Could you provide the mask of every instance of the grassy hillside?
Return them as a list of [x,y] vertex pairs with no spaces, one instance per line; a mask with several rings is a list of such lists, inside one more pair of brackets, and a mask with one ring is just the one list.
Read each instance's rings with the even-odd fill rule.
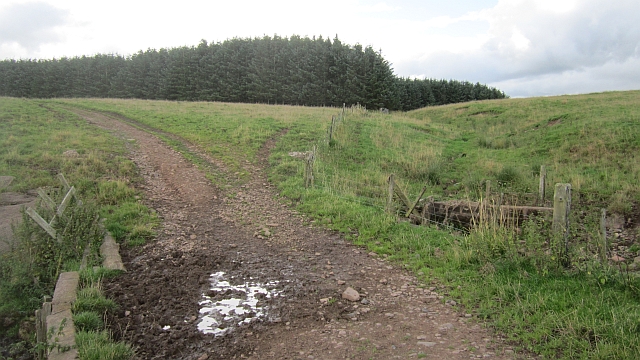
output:
[[[255,162],[257,151],[269,137],[281,135],[270,157],[270,176],[290,203],[316,218],[318,222],[342,231],[355,242],[405,265],[428,283],[436,279],[471,312],[488,321],[500,335],[525,349],[553,358],[635,358],[640,351],[640,287],[632,259],[639,254],[637,241],[640,167],[637,156],[640,145],[640,91],[571,96],[477,102],[444,106],[388,115],[350,108],[329,142],[326,136],[332,114],[338,114],[342,109],[208,103],[191,103],[125,100],[53,100],[56,106],[77,106],[122,114],[144,125],[187,138],[224,162],[224,168],[209,174],[220,187],[229,181],[242,181],[245,161]],[[557,251],[558,240],[550,233],[548,218],[531,221],[518,228],[497,228],[489,220],[467,234],[440,226],[416,227],[384,212],[387,176],[394,172],[400,185],[413,199],[424,185],[428,194],[443,199],[477,199],[483,196],[486,180],[492,181],[495,193],[504,193],[509,202],[526,205],[532,201],[528,193],[537,192],[540,165],[547,166],[549,203],[555,182],[571,183],[574,191],[569,265],[561,264]],[[611,248],[628,258],[624,264],[600,263],[597,256],[600,207],[607,208],[613,221],[610,229],[623,231]],[[314,145],[318,147],[314,189],[303,188],[304,162],[288,155],[290,151],[309,151]]]

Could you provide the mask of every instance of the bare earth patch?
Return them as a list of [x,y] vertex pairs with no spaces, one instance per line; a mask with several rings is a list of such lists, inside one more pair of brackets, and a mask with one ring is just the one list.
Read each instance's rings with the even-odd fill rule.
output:
[[[126,249],[122,255],[128,272],[105,285],[106,294],[121,306],[110,323],[117,336],[137,347],[138,357],[144,359],[220,359],[239,358],[262,359],[382,359],[429,358],[433,359],[514,358],[513,351],[483,326],[447,297],[447,290],[436,284],[421,284],[410,274],[376,255],[345,241],[340,234],[317,227],[300,214],[279,202],[277,191],[266,179],[264,167],[272,141],[261,151],[259,164],[244,164],[252,179],[244,185],[226,190],[236,196],[226,196],[206,179],[204,173],[154,136],[116,117],[77,110],[86,120],[136,142],[131,155],[145,179],[144,188],[148,205],[157,210],[162,222],[157,240],[143,247]],[[348,286],[357,291],[360,299],[354,302],[341,297]],[[214,166],[215,162],[199,153]]]

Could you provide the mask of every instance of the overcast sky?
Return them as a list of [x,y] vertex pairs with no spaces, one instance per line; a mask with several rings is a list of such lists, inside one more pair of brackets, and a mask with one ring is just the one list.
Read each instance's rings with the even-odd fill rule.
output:
[[640,89],[640,0],[414,0],[382,1],[373,0],[273,1],[213,0],[159,2],[128,0],[124,1],[56,0],[25,1],[3,0],[0,4],[0,59],[55,58],[108,53],[127,55],[143,50],[197,45],[201,39],[216,42],[235,37],[259,37],[266,35],[339,37],[345,43],[368,45],[380,50],[399,76],[454,79],[485,83],[497,87],[513,97],[583,93],[616,90]]

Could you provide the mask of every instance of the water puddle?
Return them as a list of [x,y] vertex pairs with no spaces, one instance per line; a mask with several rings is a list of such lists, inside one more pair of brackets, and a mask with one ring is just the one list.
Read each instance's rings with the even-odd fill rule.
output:
[[224,277],[225,272],[217,272],[210,276],[211,286],[209,291],[203,295],[203,300],[199,302],[201,318],[197,329],[205,334],[213,334],[217,337],[225,335],[234,328],[251,323],[251,322],[266,317],[267,306],[263,306],[264,300],[280,296],[281,291],[274,288],[279,284],[275,280],[265,284],[253,282],[245,282],[241,285],[231,285]]

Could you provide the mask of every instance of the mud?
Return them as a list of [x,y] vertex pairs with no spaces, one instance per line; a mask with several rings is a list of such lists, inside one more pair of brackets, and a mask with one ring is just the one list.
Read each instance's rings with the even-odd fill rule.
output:
[[[123,249],[123,259],[128,272],[105,285],[106,294],[118,302],[119,309],[109,322],[116,337],[133,344],[140,359],[220,359],[239,358],[262,359],[387,359],[400,358],[467,359],[471,357],[498,358],[515,358],[512,349],[458,305],[449,301],[447,289],[436,283],[419,283],[413,276],[372,253],[348,243],[340,234],[314,226],[312,221],[281,203],[274,187],[265,177],[266,157],[274,142],[269,142],[261,151],[257,162],[243,164],[251,180],[243,185],[225,189],[224,193],[212,186],[201,171],[155,137],[121,117],[77,110],[88,121],[126,139],[136,139],[130,155],[146,181],[140,186],[146,195],[146,204],[157,210],[162,222],[157,239],[144,247]],[[257,303],[265,314],[228,330],[223,336],[201,332],[203,299],[223,299],[212,287],[212,275],[222,272],[231,286],[247,283],[268,284],[279,296],[260,297]],[[357,290],[362,298],[358,303],[342,299],[341,294],[349,286]],[[213,160],[192,145],[184,143],[213,167],[224,172]]]

